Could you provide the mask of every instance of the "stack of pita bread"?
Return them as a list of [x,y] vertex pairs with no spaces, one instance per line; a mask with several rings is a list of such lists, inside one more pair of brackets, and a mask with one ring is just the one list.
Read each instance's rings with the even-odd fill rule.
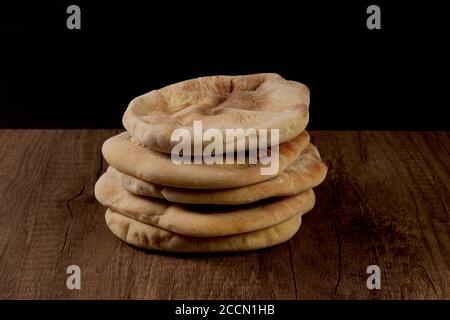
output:
[[[276,245],[289,240],[299,229],[302,215],[311,210],[316,202],[312,188],[320,184],[326,176],[327,168],[305,130],[309,117],[309,89],[301,83],[286,80],[276,74],[255,74],[243,76],[212,76],[183,81],[143,95],[132,100],[123,116],[123,123],[127,131],[108,139],[103,146],[102,153],[109,165],[108,171],[98,180],[95,189],[96,199],[107,207],[106,216],[107,226],[117,237],[134,246],[156,250],[180,252],[213,252],[253,250]],[[263,176],[260,169],[266,165],[259,163],[253,164],[175,164],[172,160],[171,153],[174,143],[170,136],[175,129],[184,128],[192,132],[193,121],[202,121],[203,131],[213,127],[224,133],[227,128],[279,129],[279,166],[275,173]]]

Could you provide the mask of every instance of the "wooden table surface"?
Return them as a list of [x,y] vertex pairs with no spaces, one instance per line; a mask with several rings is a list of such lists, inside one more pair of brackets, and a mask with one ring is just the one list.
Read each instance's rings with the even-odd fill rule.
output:
[[[0,130],[0,299],[293,299],[450,299],[450,225],[449,221],[450,141],[448,132],[342,132],[329,131],[311,132],[312,140],[318,147],[329,168],[328,178],[316,190],[317,206],[304,217],[300,231],[288,242],[272,248],[243,254],[164,254],[137,249],[122,242],[107,229],[104,220],[104,208],[94,199],[94,183],[106,168],[100,152],[102,143],[120,130]],[[68,290],[66,286],[66,267],[74,264],[81,267],[81,290]],[[366,286],[366,268],[374,263],[381,268],[381,290],[368,290]]]

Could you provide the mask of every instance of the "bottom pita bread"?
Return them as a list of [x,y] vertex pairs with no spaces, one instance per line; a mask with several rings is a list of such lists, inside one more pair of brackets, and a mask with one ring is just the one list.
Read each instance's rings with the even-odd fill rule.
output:
[[122,215],[108,208],[105,215],[107,225],[113,234],[127,243],[142,248],[162,251],[181,252],[233,252],[259,249],[273,246],[284,242],[288,240],[299,230],[301,223],[301,215],[296,215],[281,223],[268,228],[242,234],[227,236],[204,238],[206,237],[193,237],[180,235],[169,231],[145,224],[136,220]]
[[298,214],[303,214],[311,210],[315,203],[315,196],[312,189],[293,196],[268,199],[255,203],[237,206],[188,205],[173,204],[165,200],[144,197],[132,194],[123,189],[118,172],[110,166],[107,171],[97,182],[95,186],[95,195],[98,201],[107,207],[129,217],[153,226],[188,236],[199,237],[225,236],[253,231],[266,228],[280,223]]

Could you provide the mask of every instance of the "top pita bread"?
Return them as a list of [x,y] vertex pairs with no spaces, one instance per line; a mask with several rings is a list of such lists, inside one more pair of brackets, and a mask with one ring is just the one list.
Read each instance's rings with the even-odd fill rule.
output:
[[266,166],[259,162],[255,164],[181,164],[177,165],[172,162],[171,155],[153,150],[139,143],[126,132],[112,137],[105,142],[102,149],[103,155],[107,162],[119,171],[146,181],[161,185],[184,188],[201,189],[214,189],[239,187],[256,183],[270,179],[284,171],[298,156],[307,146],[309,142],[309,134],[305,131],[298,136],[291,140],[279,145],[279,164],[278,171],[271,175],[261,175],[260,168]]
[[288,141],[299,135],[305,128],[309,119],[309,89],[301,83],[286,80],[277,74],[266,73],[240,76],[212,76],[193,79],[170,85],[158,90],[154,90],[136,98],[131,101],[123,117],[123,124],[133,137],[143,144],[153,149],[161,152],[170,153],[174,144],[170,140],[172,132],[179,128],[184,128],[190,131],[192,136],[194,121],[201,120],[204,131],[210,128],[218,129],[225,135],[225,130],[239,128],[246,129],[250,128],[257,129],[279,129],[279,144]]
[[243,187],[227,189],[215,189],[211,190],[187,189],[163,186],[150,183],[122,173],[118,173],[121,177],[123,188],[129,192],[140,195],[163,199],[165,199],[171,202],[197,204],[222,204],[227,205],[242,204],[254,202],[270,197],[285,196],[291,196],[315,187],[323,181],[327,172],[327,167],[325,163],[321,161],[319,152],[314,145],[309,144],[301,154],[296,161],[289,165],[287,169],[278,176],[269,180]]

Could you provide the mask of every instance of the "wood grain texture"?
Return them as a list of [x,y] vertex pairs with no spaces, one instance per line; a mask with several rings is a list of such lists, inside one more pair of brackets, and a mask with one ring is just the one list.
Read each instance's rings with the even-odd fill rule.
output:
[[[326,181],[316,189],[317,203],[313,211],[305,216],[300,231],[289,242],[270,249],[241,254],[219,254],[187,255],[163,254],[137,249],[123,243],[109,232],[104,221],[104,208],[94,199],[93,190],[96,180],[106,167],[100,153],[102,142],[119,130],[0,130],[0,298],[7,299],[308,299],[450,299],[450,225],[449,221],[450,141],[448,132],[311,132],[312,140],[318,147],[330,170]],[[66,285],[66,267],[72,264],[80,265],[82,274],[82,290],[67,290]],[[368,290],[366,286],[366,267],[375,263],[381,267],[382,290]]]

